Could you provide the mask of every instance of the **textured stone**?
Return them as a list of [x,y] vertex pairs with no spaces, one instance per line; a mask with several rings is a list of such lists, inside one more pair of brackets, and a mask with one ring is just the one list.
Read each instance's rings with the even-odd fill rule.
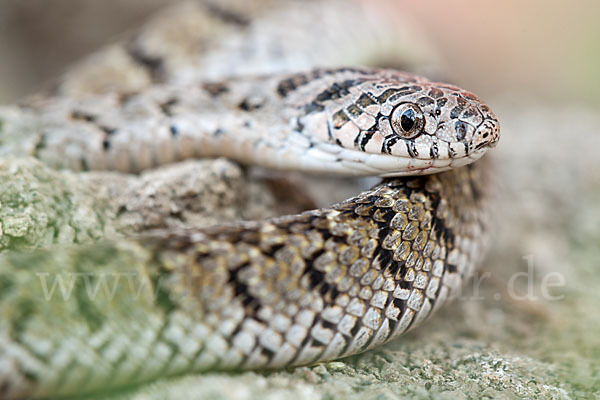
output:
[[190,161],[149,171],[139,176],[107,172],[76,173],[52,170],[33,158],[17,158],[8,156],[0,159],[0,251],[42,247],[58,244],[83,243],[123,234],[133,234],[156,228],[204,226],[242,219],[259,219],[272,215],[276,210],[273,197],[259,180],[247,184],[242,170],[236,165],[224,159]]

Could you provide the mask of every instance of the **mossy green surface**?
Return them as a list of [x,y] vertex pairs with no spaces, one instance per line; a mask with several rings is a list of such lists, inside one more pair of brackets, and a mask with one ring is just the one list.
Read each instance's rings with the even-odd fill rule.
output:
[[104,213],[108,207],[107,201],[95,197],[91,191],[80,183],[72,173],[51,170],[33,158],[22,158],[6,157],[0,159],[0,251],[10,249],[15,250],[48,246],[56,244],[82,243],[101,238],[111,229],[109,220]]

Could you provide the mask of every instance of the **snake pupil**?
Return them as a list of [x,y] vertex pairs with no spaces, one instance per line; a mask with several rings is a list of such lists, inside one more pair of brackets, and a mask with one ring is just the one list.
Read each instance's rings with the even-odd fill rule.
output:
[[406,109],[402,114],[400,120],[402,129],[406,131],[406,132],[410,132],[413,127],[414,127],[416,118],[415,113],[412,109]]
[[397,135],[404,139],[411,139],[421,134],[425,123],[422,110],[415,104],[411,103],[402,103],[393,110],[390,120],[392,127]]

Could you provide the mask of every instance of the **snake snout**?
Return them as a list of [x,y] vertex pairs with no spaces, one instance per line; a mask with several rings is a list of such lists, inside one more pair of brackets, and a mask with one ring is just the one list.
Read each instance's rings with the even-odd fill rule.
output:
[[488,118],[482,122],[476,130],[474,136],[474,147],[476,151],[485,147],[495,147],[500,137],[500,127],[498,122],[496,119]]

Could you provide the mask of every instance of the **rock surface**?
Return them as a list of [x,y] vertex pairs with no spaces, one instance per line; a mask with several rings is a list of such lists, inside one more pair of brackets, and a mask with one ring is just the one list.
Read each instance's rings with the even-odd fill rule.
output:
[[242,169],[237,165],[224,159],[208,160],[192,160],[146,172],[138,176],[109,172],[78,173],[52,170],[33,158],[1,157],[0,165],[0,250],[17,250],[75,243],[79,244],[123,234],[133,234],[153,229],[192,226],[206,226],[243,219],[258,219],[271,216],[276,209],[274,199],[262,181],[247,182]]

